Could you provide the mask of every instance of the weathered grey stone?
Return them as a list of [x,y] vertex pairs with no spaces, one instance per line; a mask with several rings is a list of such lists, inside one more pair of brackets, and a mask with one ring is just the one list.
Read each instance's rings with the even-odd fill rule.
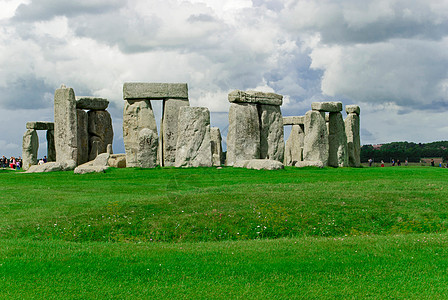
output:
[[37,121],[39,122],[28,122],[26,123],[26,127],[27,129],[42,130],[54,130],[54,122],[41,122]]
[[301,168],[306,167],[315,167],[322,168],[324,167],[324,163],[323,165],[322,161],[300,161],[295,164],[295,167]]
[[155,168],[157,164],[157,153],[159,140],[158,136],[156,132],[148,128],[143,128],[139,133],[139,146],[137,156],[137,162],[139,167],[144,168]]
[[104,172],[110,167],[106,166],[87,166],[81,165],[74,169],[74,173],[77,174],[84,175],[82,174],[95,173],[99,173]]
[[78,130],[77,128],[78,142],[77,140],[78,156],[77,163],[79,164],[83,164],[89,161],[89,145],[88,122],[88,116],[87,112],[81,109],[77,109],[77,118]]
[[33,129],[28,129],[25,133],[23,137],[22,150],[22,166],[24,170],[28,170],[32,165],[36,165],[37,163],[37,159],[39,143],[37,131]]
[[260,156],[260,131],[258,111],[256,104],[246,103],[231,103],[229,111],[229,124],[227,138],[227,165],[232,166],[236,161],[243,160],[258,159]]
[[125,146],[126,156],[126,163],[127,167],[140,167],[137,159],[137,155],[139,147],[139,134],[142,129],[147,128],[157,133],[157,127],[150,101],[149,100],[137,101],[129,100],[125,102],[123,117],[123,138]]
[[[112,144],[113,142],[113,133],[112,120],[109,112],[105,111],[88,111],[88,128],[89,138],[90,142],[98,141],[97,150],[98,154],[107,152],[107,145]],[[93,148],[91,143],[90,147]]]
[[72,88],[68,88],[63,85],[55,91],[54,104],[54,115],[55,123],[54,121],[55,137],[56,161],[61,162],[73,160],[77,163],[78,156],[77,141],[78,143],[77,126],[77,116],[75,94]]
[[162,140],[162,144],[163,166],[174,166],[176,157],[176,147],[177,143],[178,125],[179,111],[181,107],[189,106],[189,101],[180,99],[166,99],[163,103],[163,113],[162,126],[163,130],[161,132]]
[[283,118],[281,113],[280,106],[268,105],[259,105],[258,108],[260,124],[260,157],[258,158],[265,159],[275,160],[283,162],[284,158],[285,145],[284,138]]
[[83,96],[79,96],[81,97],[76,97],[76,105],[77,109],[96,110],[104,110],[108,108],[109,102],[107,99],[102,98]]
[[303,125],[304,123],[304,116],[290,116],[286,117],[283,117],[283,124],[284,126],[289,125]]
[[44,164],[31,166],[29,170],[25,173],[40,173],[44,172],[65,171],[69,171],[74,170],[76,166],[76,162],[73,160],[67,160],[69,161],[55,162],[48,162]]
[[52,162],[56,161],[55,138],[54,140],[54,130],[47,130],[46,134],[47,144],[47,160],[48,162]]
[[99,152],[99,147],[100,141],[99,137],[95,136],[90,136],[89,139],[89,153],[88,160],[91,161],[92,161],[98,156]]
[[123,98],[126,100],[144,99],[151,100],[169,99],[167,98],[176,99],[188,99],[188,87],[186,83],[124,83],[123,88]]
[[212,167],[212,157],[210,133],[210,113],[207,107],[189,107],[185,106],[180,108],[179,115],[177,149],[176,153],[175,166],[178,167]]
[[335,113],[330,113],[329,118],[329,152],[328,165],[334,167],[348,167],[347,142],[347,137],[346,135],[344,122],[341,112]]
[[284,169],[284,165],[280,162],[275,160],[263,159],[253,159],[251,160],[247,160],[239,161],[235,162],[234,166],[232,167],[239,168],[243,168],[261,170],[275,170]]
[[112,153],[113,155],[113,149],[112,144],[108,144],[107,147],[107,151],[106,152],[111,155]]
[[360,107],[356,105],[346,105],[345,109],[347,114],[354,113],[358,115],[360,114]]
[[328,140],[328,134],[325,119],[325,113],[323,112],[313,110],[307,112],[305,116],[305,136],[304,140],[303,161],[321,161],[325,167],[328,163],[328,153],[329,149]]
[[106,153],[100,153],[92,162],[88,162],[93,166],[108,166],[108,161],[110,157],[110,154]]
[[108,161],[108,165],[109,167],[120,168],[126,168],[126,154],[111,154]]
[[77,174],[83,174],[95,172],[103,172],[108,169],[108,163],[110,155],[110,154],[106,153],[102,153],[97,156],[93,161],[90,161],[81,165],[80,165],[74,169],[74,173]]
[[354,167],[360,167],[360,153],[361,149],[360,142],[360,119],[358,114],[353,113],[349,113],[345,120],[345,130],[347,138],[347,144],[348,160],[349,166]]
[[340,102],[313,102],[311,106],[313,111],[314,110],[328,112],[338,112],[342,111],[342,103]]
[[281,106],[283,101],[283,96],[278,94],[272,93],[267,93],[255,91],[245,91],[236,90],[229,93],[228,98],[229,102],[234,103],[252,103],[261,104],[274,105]]
[[221,130],[217,127],[211,127],[210,130],[211,142],[211,146],[212,156],[213,166],[220,166],[222,163],[222,139],[220,131]]
[[296,162],[304,160],[303,159],[304,135],[305,137],[303,125],[293,125],[291,131],[290,135],[286,143],[285,152],[285,157],[284,164],[287,166],[294,166]]

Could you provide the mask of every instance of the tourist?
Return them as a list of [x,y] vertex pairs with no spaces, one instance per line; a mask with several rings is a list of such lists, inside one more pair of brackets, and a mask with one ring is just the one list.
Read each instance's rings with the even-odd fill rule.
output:
[[374,161],[370,158],[369,157],[368,164],[369,162],[369,167],[371,167],[373,162]]
[[405,160],[405,166],[408,166],[408,160]]
[[434,159],[431,159],[431,166],[434,167],[435,165]]
[[385,161],[381,160],[381,167],[382,167],[386,166],[384,164],[384,162]]
[[397,160],[397,166],[401,166],[401,164],[400,160]]
[[392,159],[392,166],[395,166],[395,161],[396,160]]
[[440,168],[442,168],[442,162],[440,162],[439,165]]
[[16,162],[14,157],[11,157],[9,163],[9,165],[11,169],[15,169],[16,165],[15,166]]
[[45,163],[47,163],[47,158],[48,157],[44,156],[43,161]]

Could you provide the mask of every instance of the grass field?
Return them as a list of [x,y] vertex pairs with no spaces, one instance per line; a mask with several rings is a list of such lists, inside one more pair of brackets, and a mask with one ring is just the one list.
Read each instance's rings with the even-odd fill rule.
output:
[[71,172],[36,174],[0,171],[0,298],[76,299],[95,298],[239,298],[243,299],[274,298],[280,299],[293,298],[337,298],[448,298],[448,169],[427,167],[287,169],[276,171],[261,171],[229,168],[165,169],[113,169],[101,174],[75,175]]

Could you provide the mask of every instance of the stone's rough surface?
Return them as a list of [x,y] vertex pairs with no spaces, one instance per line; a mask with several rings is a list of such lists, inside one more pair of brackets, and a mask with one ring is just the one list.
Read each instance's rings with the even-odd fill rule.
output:
[[188,87],[186,83],[124,83],[123,90],[123,98],[126,100],[141,99],[145,99],[149,100],[152,99],[156,100],[172,98],[170,99],[188,99]]
[[323,165],[322,161],[300,161],[295,164],[295,167],[301,168],[306,167],[315,167],[322,168],[324,167],[324,163]]
[[88,131],[90,139],[90,142],[94,141],[98,141],[98,147],[97,149],[98,153],[103,153],[107,152],[107,145],[112,144],[113,142],[113,133],[112,120],[109,112],[105,111],[88,111]]
[[132,101],[130,100],[125,102],[123,117],[123,138],[125,146],[126,156],[126,163],[127,167],[139,167],[137,156],[139,145],[139,134],[142,129],[147,128],[157,133],[157,127],[150,101],[149,100],[141,101]]
[[26,123],[26,127],[27,129],[42,130],[54,130],[54,122],[28,122]]
[[284,169],[284,165],[280,162],[275,160],[263,159],[251,159],[253,160],[249,160],[237,161],[234,165],[235,168],[243,168],[261,170],[273,170]]
[[328,153],[329,149],[328,140],[328,134],[325,119],[325,113],[323,112],[312,110],[314,111],[308,111],[305,116],[305,136],[304,140],[303,161],[321,161],[325,167],[328,162]]
[[342,103],[340,102],[313,102],[311,106],[313,111],[314,110],[328,112],[338,112],[342,111]]
[[92,97],[80,96],[81,97],[76,97],[76,105],[77,109],[96,110],[104,110],[108,108],[109,102],[107,99],[101,98]]
[[108,161],[110,157],[110,154],[106,153],[102,153],[98,155],[93,161],[89,162],[93,166],[108,166]]
[[358,115],[360,114],[360,107],[356,105],[346,105],[345,109],[347,114],[354,113]]
[[174,166],[176,157],[176,151],[178,128],[178,120],[180,107],[189,106],[189,100],[170,99],[166,99],[163,104],[163,114],[162,125],[163,129],[161,132],[162,140],[162,144],[163,166]]
[[238,103],[232,103],[229,110],[229,125],[227,139],[227,165],[232,166],[237,160],[243,160],[258,159],[260,156],[260,131],[258,111],[256,104],[244,103],[236,104]]
[[77,163],[79,164],[83,164],[89,161],[89,145],[88,122],[88,116],[87,112],[81,109],[77,109],[77,121],[78,127],[77,129],[78,139],[77,143],[78,147],[78,156]]
[[253,91],[245,91],[236,90],[229,93],[228,98],[229,102],[234,103],[250,103],[261,104],[274,105],[281,106],[283,101],[283,96],[278,94],[272,93],[268,93]]
[[259,114],[260,126],[260,158],[263,159],[275,160],[278,161],[283,162],[284,158],[285,145],[284,141],[283,118],[281,113],[280,106],[266,105],[259,105],[258,110]]
[[54,104],[54,115],[55,123],[54,121],[55,138],[56,160],[58,162],[62,162],[70,160],[77,162],[78,156],[77,141],[78,143],[77,124],[77,116],[75,94],[72,88],[66,88],[64,85],[55,91]]
[[108,162],[108,166],[116,168],[126,168],[126,154],[112,154],[109,159]]
[[335,113],[330,113],[329,118],[329,152],[328,165],[334,167],[348,167],[347,142],[347,137],[346,135],[344,122],[341,112]]
[[31,166],[29,170],[25,173],[40,173],[44,172],[63,171],[67,171],[74,170],[76,166],[76,162],[73,160],[67,160],[69,161],[55,162],[49,162],[41,165],[37,165]]
[[139,133],[138,139],[139,141],[137,157],[137,163],[139,167],[144,168],[155,168],[157,164],[157,154],[159,139],[156,131],[154,131],[148,128],[143,128]]
[[81,165],[74,169],[74,173],[82,175],[82,174],[95,173],[99,173],[104,172],[110,167],[106,166],[87,166]]
[[104,172],[107,168],[108,170],[108,162],[110,155],[107,153],[102,153],[97,156],[93,161],[90,161],[75,168],[74,171],[75,174],[83,174],[97,172]]
[[179,115],[177,149],[176,153],[175,166],[178,167],[212,167],[212,157],[210,133],[210,113],[208,109],[204,107],[184,107],[186,106],[180,108]]
[[100,142],[99,137],[94,136],[90,136],[89,139],[89,153],[88,160],[91,161],[95,159],[98,156],[99,152],[99,146]]
[[285,152],[285,157],[284,164],[287,166],[294,166],[296,162],[302,161],[303,159],[304,136],[305,136],[304,132],[303,125],[293,125],[291,131],[290,135],[286,143]]
[[47,160],[48,162],[52,162],[56,161],[55,138],[54,140],[54,130],[47,130],[46,134],[47,144]]
[[211,142],[211,146],[212,156],[213,166],[220,166],[222,163],[222,139],[220,131],[218,127],[211,127],[210,130]]
[[354,167],[360,167],[360,153],[361,149],[360,142],[360,122],[359,115],[354,113],[349,113],[345,120],[345,130],[347,138],[347,144],[348,160],[349,166]]
[[28,170],[32,165],[36,165],[37,163],[37,158],[39,143],[37,131],[33,129],[28,129],[25,133],[23,137],[22,150],[22,166],[24,170]]
[[284,126],[289,125],[303,125],[304,123],[304,116],[290,116],[286,117],[283,117],[283,124]]
[[108,144],[107,147],[107,151],[105,151],[109,154],[113,154],[113,149],[112,144]]

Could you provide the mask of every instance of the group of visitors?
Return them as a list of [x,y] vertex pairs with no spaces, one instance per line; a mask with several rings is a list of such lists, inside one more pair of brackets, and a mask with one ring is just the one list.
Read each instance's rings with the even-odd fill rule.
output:
[[0,159],[0,167],[3,168],[9,168],[19,170],[22,168],[22,160],[20,156],[18,158],[12,157],[8,158],[3,155]]
[[[391,166],[401,166],[402,162],[401,164],[400,160],[395,161],[395,159],[392,159],[391,162]],[[368,161],[370,167],[372,166],[374,161],[370,158]],[[381,160],[381,167],[385,167],[385,164],[383,160]],[[404,166],[408,166],[408,160],[405,160],[404,164],[406,165]]]

